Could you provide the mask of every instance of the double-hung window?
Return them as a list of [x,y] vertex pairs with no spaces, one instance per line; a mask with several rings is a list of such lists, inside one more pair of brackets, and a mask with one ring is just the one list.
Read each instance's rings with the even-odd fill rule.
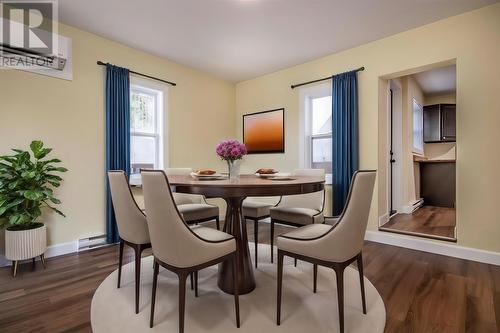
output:
[[146,86],[132,83],[130,90],[130,125],[131,165],[131,177],[137,177],[141,168],[154,169],[158,169],[162,168],[163,162],[162,136],[163,112],[163,92]]
[[302,155],[304,159],[302,166],[308,168],[321,169],[325,170],[327,184],[331,183],[332,165],[332,101],[330,85],[326,84],[304,89],[301,93],[302,112],[303,124],[301,129],[303,141],[302,144]]

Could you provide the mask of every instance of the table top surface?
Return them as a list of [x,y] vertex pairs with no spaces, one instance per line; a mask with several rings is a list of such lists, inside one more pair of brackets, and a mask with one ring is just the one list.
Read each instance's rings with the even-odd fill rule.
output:
[[219,179],[221,180],[198,179],[191,176],[185,176],[169,175],[168,179],[171,185],[176,186],[185,186],[208,187],[223,187],[242,188],[263,187],[267,188],[274,187],[279,187],[309,184],[320,184],[325,182],[324,178],[320,177],[300,176],[290,176],[291,180],[277,180],[269,179],[252,175],[242,175],[237,179]]

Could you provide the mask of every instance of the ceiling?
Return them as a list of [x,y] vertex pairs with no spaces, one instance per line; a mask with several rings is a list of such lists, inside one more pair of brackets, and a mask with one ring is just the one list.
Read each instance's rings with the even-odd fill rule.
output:
[[[435,21],[494,3],[499,0],[273,0],[146,0],[140,1],[110,0],[59,0],[59,17],[62,22],[185,65],[196,68],[233,82],[245,80],[295,65],[388,36]],[[103,59],[111,63],[114,59]]]
[[445,94],[452,93],[456,91],[456,65],[451,66],[443,67],[419,73],[413,75],[420,87],[423,93],[428,96]]

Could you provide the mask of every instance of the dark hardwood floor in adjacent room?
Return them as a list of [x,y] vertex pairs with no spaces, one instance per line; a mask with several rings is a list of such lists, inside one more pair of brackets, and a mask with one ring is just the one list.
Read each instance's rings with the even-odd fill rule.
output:
[[385,223],[380,229],[380,230],[404,233],[408,232],[437,237],[444,237],[455,241],[456,211],[454,208],[427,206],[423,206],[411,214],[406,214],[400,213],[392,217],[389,222]]
[[[374,243],[366,242],[363,255],[364,259],[365,274],[378,290],[385,302],[387,313],[386,332],[500,332],[500,267]],[[0,332],[90,332],[90,306],[93,293],[102,280],[116,268],[118,259],[118,246],[112,246],[47,260],[47,269],[43,270],[39,264],[34,272],[29,264],[21,265],[17,278],[11,278],[9,268],[0,268]],[[263,243],[269,243],[269,225],[261,223],[259,237]],[[133,252],[127,248],[125,258],[126,263],[133,260]],[[248,222],[250,241],[253,234],[253,222]],[[277,226],[277,233],[283,233],[288,227]]]

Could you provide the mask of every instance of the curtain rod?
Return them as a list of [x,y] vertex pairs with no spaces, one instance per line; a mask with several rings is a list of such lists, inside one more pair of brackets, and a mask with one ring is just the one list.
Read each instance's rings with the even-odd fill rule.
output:
[[[332,78],[332,76],[324,78],[323,78],[310,81],[302,83],[291,85],[291,89],[293,89],[300,86],[307,85],[313,83],[324,81],[328,80]],[[365,67],[361,67],[354,70],[356,72],[362,71],[366,68]],[[340,72],[339,74],[341,74]],[[338,75],[337,73],[336,75]]]
[[[176,83],[165,80],[148,75],[137,72],[130,70],[129,71],[130,73],[144,77],[162,82],[174,86],[178,85]],[[105,66],[109,64],[101,61],[97,61],[97,64],[103,66]]]

